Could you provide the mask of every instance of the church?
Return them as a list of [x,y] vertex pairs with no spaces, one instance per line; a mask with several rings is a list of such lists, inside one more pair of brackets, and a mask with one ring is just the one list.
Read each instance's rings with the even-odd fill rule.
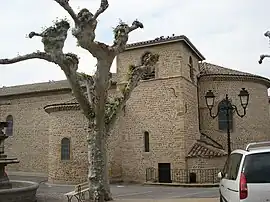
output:
[[[247,143],[254,141],[264,141],[270,139],[270,120],[268,90],[270,86],[270,79],[248,73],[238,71],[205,62],[205,58],[185,35],[178,36],[162,37],[151,40],[134,43],[127,45],[126,50],[116,58],[117,71],[113,76],[113,82],[109,91],[109,95],[117,94],[125,82],[129,65],[138,63],[142,54],[148,51],[159,54],[159,61],[154,72],[139,83],[135,89],[111,132],[108,143],[110,175],[111,181],[118,180],[129,182],[178,182],[182,183],[203,182],[198,172],[222,169],[228,155],[226,112],[218,107],[223,104],[227,94],[231,104],[237,107],[240,114],[244,113],[243,104],[239,98],[240,90],[250,93],[245,117],[240,118],[236,112],[230,114],[229,118],[231,149],[244,148]],[[5,150],[8,156],[17,157],[20,163],[7,166],[7,172],[12,173],[18,172],[28,174],[47,176],[50,183],[61,184],[74,184],[86,181],[88,169],[87,146],[87,121],[81,112],[78,104],[72,95],[70,87],[66,80],[61,80],[0,88],[0,120],[10,122],[8,132],[10,136],[5,142]],[[205,98],[206,92],[212,92],[215,97],[211,106],[213,116],[220,112],[216,118],[212,118]],[[186,177],[182,179],[176,171],[185,171]],[[212,172],[212,178],[216,177],[216,172]]]

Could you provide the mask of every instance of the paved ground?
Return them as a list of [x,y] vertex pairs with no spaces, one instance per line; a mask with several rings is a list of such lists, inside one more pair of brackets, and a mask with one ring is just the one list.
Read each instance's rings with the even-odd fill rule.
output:
[[[166,186],[130,185],[124,184],[118,185],[112,185],[111,189],[113,196],[116,201],[127,201],[131,202],[140,201],[150,202],[160,200],[164,202],[177,201],[183,201],[181,199],[193,198],[193,201],[201,201],[194,198],[204,198],[204,202],[216,202],[218,197],[218,188],[186,188]],[[23,180],[27,180],[31,181],[40,182],[40,186],[38,190],[38,202],[54,202],[67,201],[63,194],[72,190],[73,186],[67,185],[52,185],[46,184],[46,178],[36,177],[10,176],[9,175],[10,179]]]

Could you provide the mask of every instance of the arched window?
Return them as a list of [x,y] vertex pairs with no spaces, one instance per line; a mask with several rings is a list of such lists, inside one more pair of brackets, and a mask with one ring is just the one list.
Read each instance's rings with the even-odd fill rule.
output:
[[61,160],[70,160],[70,139],[66,138],[63,138],[61,141]]
[[194,70],[192,57],[190,55],[189,60],[189,65],[188,63],[190,73],[190,77],[191,81],[194,81]]
[[150,151],[149,138],[149,132],[145,131],[144,134],[144,150],[145,152],[149,152]]
[[[227,132],[227,107],[231,107],[231,103],[229,101],[229,106],[227,106],[227,104],[226,100],[224,100],[220,102],[218,106],[219,112],[218,118],[219,130],[221,130],[225,132],[226,130]],[[229,127],[231,131],[233,127],[233,114],[232,110],[229,110]]]
[[13,116],[12,115],[8,115],[6,118],[6,123],[7,121],[8,125],[5,132],[7,136],[12,136],[13,134]]

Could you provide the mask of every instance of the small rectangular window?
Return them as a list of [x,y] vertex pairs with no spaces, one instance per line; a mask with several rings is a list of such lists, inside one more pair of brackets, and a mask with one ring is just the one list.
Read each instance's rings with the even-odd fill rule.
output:
[[146,132],[144,134],[144,148],[145,152],[149,152],[150,151],[149,144],[149,134],[150,133]]

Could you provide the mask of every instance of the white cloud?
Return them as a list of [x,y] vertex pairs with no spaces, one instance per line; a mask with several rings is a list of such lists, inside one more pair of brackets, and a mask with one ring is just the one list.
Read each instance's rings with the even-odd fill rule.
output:
[[[268,41],[263,35],[266,30],[270,28],[267,22],[270,4],[268,0],[253,1],[255,0],[221,0],[217,1],[213,0],[205,0],[201,1],[195,0],[130,0],[126,1],[122,0],[114,0],[110,2],[110,8],[103,14],[99,18],[100,23],[97,30],[97,39],[111,44],[113,39],[112,31],[112,27],[116,26],[119,18],[130,23],[136,18],[144,22],[145,29],[136,31],[130,35],[130,42],[145,40],[164,35],[165,36],[174,34],[179,35],[185,34],[205,57],[208,61],[231,68],[249,72],[267,77],[270,77],[270,61],[265,61],[263,65],[257,63],[260,54],[270,52]],[[53,1],[41,0],[29,0],[25,1],[19,0],[1,1],[0,14],[0,23],[1,27],[0,40],[0,58],[16,56],[18,52],[21,54],[43,49],[42,44],[39,38],[28,39],[24,36],[31,31],[40,31],[42,26],[50,26],[55,18],[67,16],[67,14],[58,4]],[[0,86],[5,86],[62,79],[66,78],[60,68],[45,61],[35,60],[17,64],[0,66]],[[81,59],[80,64],[80,70],[88,72],[93,71],[96,61],[84,50],[76,46],[76,41],[70,34],[65,47],[65,51],[73,52],[79,55]],[[76,11],[84,7],[88,8],[93,12],[99,7],[99,0],[70,0],[71,4]]]

